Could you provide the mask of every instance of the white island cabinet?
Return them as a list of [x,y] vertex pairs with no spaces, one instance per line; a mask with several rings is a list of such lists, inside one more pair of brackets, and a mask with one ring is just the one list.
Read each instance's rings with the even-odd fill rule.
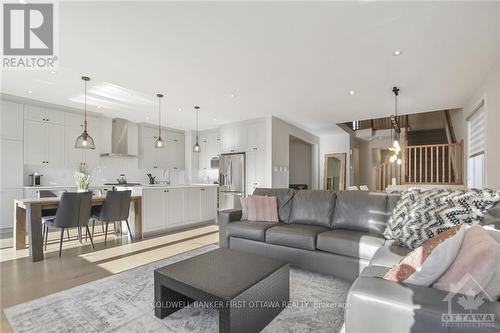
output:
[[147,187],[143,187],[142,191],[143,217],[143,235],[145,236],[160,233],[167,230],[180,228],[202,222],[215,220],[217,212],[217,186],[209,185],[181,185],[163,187],[157,186]]

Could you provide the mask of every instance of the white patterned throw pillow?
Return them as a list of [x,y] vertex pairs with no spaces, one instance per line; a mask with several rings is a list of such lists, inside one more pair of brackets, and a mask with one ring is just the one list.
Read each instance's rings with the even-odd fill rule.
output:
[[474,224],[478,222],[482,216],[500,200],[500,191],[488,190],[467,190],[435,189],[429,190],[411,189],[402,193],[401,197],[393,211],[384,234],[387,239],[394,239],[402,246],[412,249],[416,248],[427,240],[452,227],[463,223]]

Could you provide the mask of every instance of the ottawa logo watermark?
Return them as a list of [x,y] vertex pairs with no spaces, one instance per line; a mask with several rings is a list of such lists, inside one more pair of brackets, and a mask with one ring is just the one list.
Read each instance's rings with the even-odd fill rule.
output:
[[449,292],[442,302],[448,302],[448,309],[447,313],[443,313],[441,319],[443,327],[471,328],[480,327],[494,327],[495,323],[495,314],[487,311],[486,307],[489,302],[494,301],[473,277],[467,273],[458,283],[452,284],[450,289],[460,293]]
[[53,3],[3,3],[2,9],[3,27],[3,36],[2,69],[7,70],[54,70],[58,68],[58,7],[57,2]]

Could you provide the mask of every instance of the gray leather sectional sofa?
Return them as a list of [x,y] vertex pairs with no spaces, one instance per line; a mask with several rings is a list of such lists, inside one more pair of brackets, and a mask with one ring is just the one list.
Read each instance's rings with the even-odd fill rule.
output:
[[[495,314],[493,323],[487,326],[481,325],[471,327],[443,326],[442,315],[448,313],[447,293],[433,288],[402,284],[382,279],[387,270],[402,259],[410,251],[384,239],[382,234],[399,197],[394,195],[361,191],[332,192],[326,191],[295,191],[291,189],[255,189],[255,195],[277,196],[279,223],[241,221],[241,210],[220,211],[218,218],[220,246],[255,253],[288,261],[293,266],[321,273],[354,280],[348,296],[348,305],[345,316],[346,332],[467,332],[476,331],[487,332],[500,330],[500,303],[486,300],[480,310]],[[500,224],[500,204],[486,217],[487,223]]]

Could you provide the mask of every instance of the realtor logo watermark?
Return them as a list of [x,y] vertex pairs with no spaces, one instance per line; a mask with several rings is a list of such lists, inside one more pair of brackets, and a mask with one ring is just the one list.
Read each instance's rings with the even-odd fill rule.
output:
[[494,327],[495,323],[495,314],[481,309],[481,306],[488,302],[492,302],[493,300],[475,279],[471,275],[467,273],[458,283],[451,286],[453,290],[461,291],[463,294],[449,292],[443,301],[448,303],[448,312],[441,315],[442,326],[447,327],[474,328],[472,327]]
[[58,58],[57,53],[58,49],[57,18],[56,12],[57,7],[57,3],[3,3],[3,48],[2,69],[29,70],[54,70],[58,65]]

